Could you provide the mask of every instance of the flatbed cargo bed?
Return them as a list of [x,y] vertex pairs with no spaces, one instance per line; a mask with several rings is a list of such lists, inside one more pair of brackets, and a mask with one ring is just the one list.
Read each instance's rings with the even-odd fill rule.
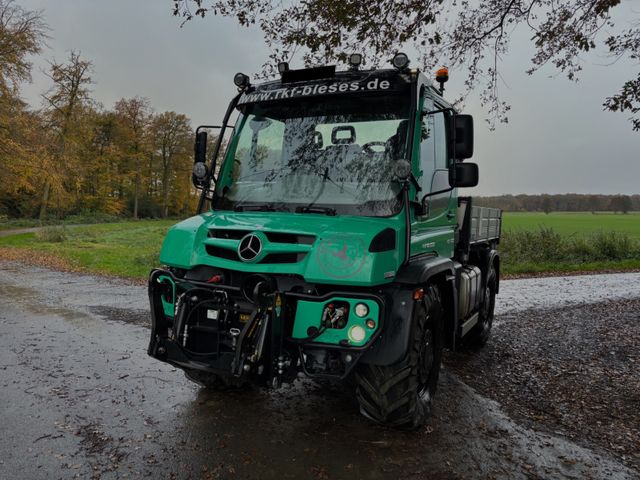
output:
[[471,244],[483,243],[492,241],[499,240],[501,234],[502,218],[502,210],[496,208],[473,206],[471,214],[470,239]]

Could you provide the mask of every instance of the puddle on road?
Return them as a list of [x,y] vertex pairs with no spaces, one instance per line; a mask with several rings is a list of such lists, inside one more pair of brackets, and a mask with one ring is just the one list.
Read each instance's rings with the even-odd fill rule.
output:
[[19,286],[11,285],[0,283],[0,299],[10,299],[17,301],[21,301],[26,298],[36,296],[36,291],[30,288]]
[[26,287],[0,284],[0,305],[8,305],[18,306],[33,315],[40,316],[57,316],[77,327],[87,330],[95,329],[99,322],[96,318],[89,314],[76,309],[71,309],[58,306],[47,305],[40,300],[38,292],[36,290]]

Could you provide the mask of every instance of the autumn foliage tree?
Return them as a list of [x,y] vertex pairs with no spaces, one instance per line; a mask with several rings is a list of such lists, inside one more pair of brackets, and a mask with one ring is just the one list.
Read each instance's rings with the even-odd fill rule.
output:
[[41,143],[37,136],[39,119],[29,112],[27,106],[19,97],[19,87],[21,83],[31,79],[31,69],[30,56],[38,54],[41,50],[46,36],[47,27],[38,13],[26,11],[10,0],[0,0],[0,176],[0,202],[4,203],[5,209],[16,215],[22,214],[22,199],[32,197],[36,190],[29,176],[36,171],[41,152]]
[[133,217],[183,215],[190,214],[195,207],[197,195],[190,182],[190,176],[193,133],[189,119],[185,115],[174,112],[155,113],[149,100],[141,97],[122,98],[110,109],[106,109],[92,98],[92,62],[73,50],[63,62],[51,61],[46,73],[51,86],[42,95],[42,107],[35,111],[20,98],[20,86],[31,79],[31,56],[40,54],[47,36],[47,27],[40,13],[23,9],[12,0],[0,0],[0,217],[59,217],[71,214],[98,215],[128,215]]
[[39,215],[41,219],[45,218],[52,188],[56,194],[55,199],[59,202],[58,207],[64,202],[73,201],[81,192],[82,186],[81,182],[82,176],[77,175],[83,166],[81,162],[79,145],[84,134],[86,113],[90,106],[89,86],[93,83],[90,74],[92,66],[91,62],[81,59],[80,54],[72,51],[66,63],[51,63],[48,75],[52,82],[52,88],[42,96],[45,102],[44,116],[46,127],[45,133],[51,137],[51,151],[41,164],[42,184],[42,198]]
[[[159,164],[162,205],[162,217],[167,217],[169,213],[171,186],[182,183],[182,188],[176,192],[184,191],[186,186],[180,180],[189,179],[189,171],[182,167],[187,164],[192,150],[192,133],[188,118],[184,115],[173,112],[165,112],[154,117],[152,128],[154,134],[154,145],[155,155],[159,160]],[[178,194],[173,201],[179,205],[185,196]]]

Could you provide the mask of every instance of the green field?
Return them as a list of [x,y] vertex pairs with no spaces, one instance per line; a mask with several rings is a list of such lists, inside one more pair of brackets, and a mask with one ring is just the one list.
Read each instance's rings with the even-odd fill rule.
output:
[[525,212],[521,213],[505,212],[503,218],[503,233],[500,247],[504,266],[503,271],[508,274],[530,274],[555,272],[640,270],[640,214],[587,213],[559,212],[549,214]]
[[[625,215],[580,213],[508,213],[504,214],[503,238],[500,247],[503,257],[502,274],[535,274],[553,272],[624,270],[640,269],[640,214]],[[26,233],[0,238],[0,257],[47,265],[57,268],[100,273],[144,280],[152,268],[158,265],[158,255],[165,232],[177,220],[142,220],[74,227],[48,227],[40,233]]]
[[582,235],[600,231],[608,232],[613,231],[626,234],[633,238],[640,239],[640,213],[616,214],[607,212],[597,213],[553,212],[548,214],[533,212],[504,212],[503,217],[503,230],[537,230],[541,227],[551,228],[556,232],[562,235]]

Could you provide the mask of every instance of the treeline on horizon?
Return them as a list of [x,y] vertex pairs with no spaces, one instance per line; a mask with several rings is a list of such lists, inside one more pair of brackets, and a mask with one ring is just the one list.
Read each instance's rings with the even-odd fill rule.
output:
[[62,218],[74,215],[128,216],[134,218],[185,215],[194,211],[197,195],[190,181],[194,134],[189,117],[173,111],[156,112],[148,99],[141,97],[123,98],[107,109],[92,97],[92,62],[72,50],[64,62],[50,61],[46,74],[49,79],[49,88],[41,94],[42,101],[39,107],[29,106],[21,97],[21,85],[31,80],[32,67],[29,58],[40,54],[49,32],[40,12],[25,10],[11,0],[0,0],[0,131],[0,218]]
[[626,195],[582,194],[566,193],[568,194],[543,194],[531,195],[523,194],[515,195],[511,194],[495,196],[484,196],[474,197],[474,205],[500,208],[505,211],[520,212],[590,212],[594,213],[601,212],[627,213],[633,211],[640,211],[640,194]]

